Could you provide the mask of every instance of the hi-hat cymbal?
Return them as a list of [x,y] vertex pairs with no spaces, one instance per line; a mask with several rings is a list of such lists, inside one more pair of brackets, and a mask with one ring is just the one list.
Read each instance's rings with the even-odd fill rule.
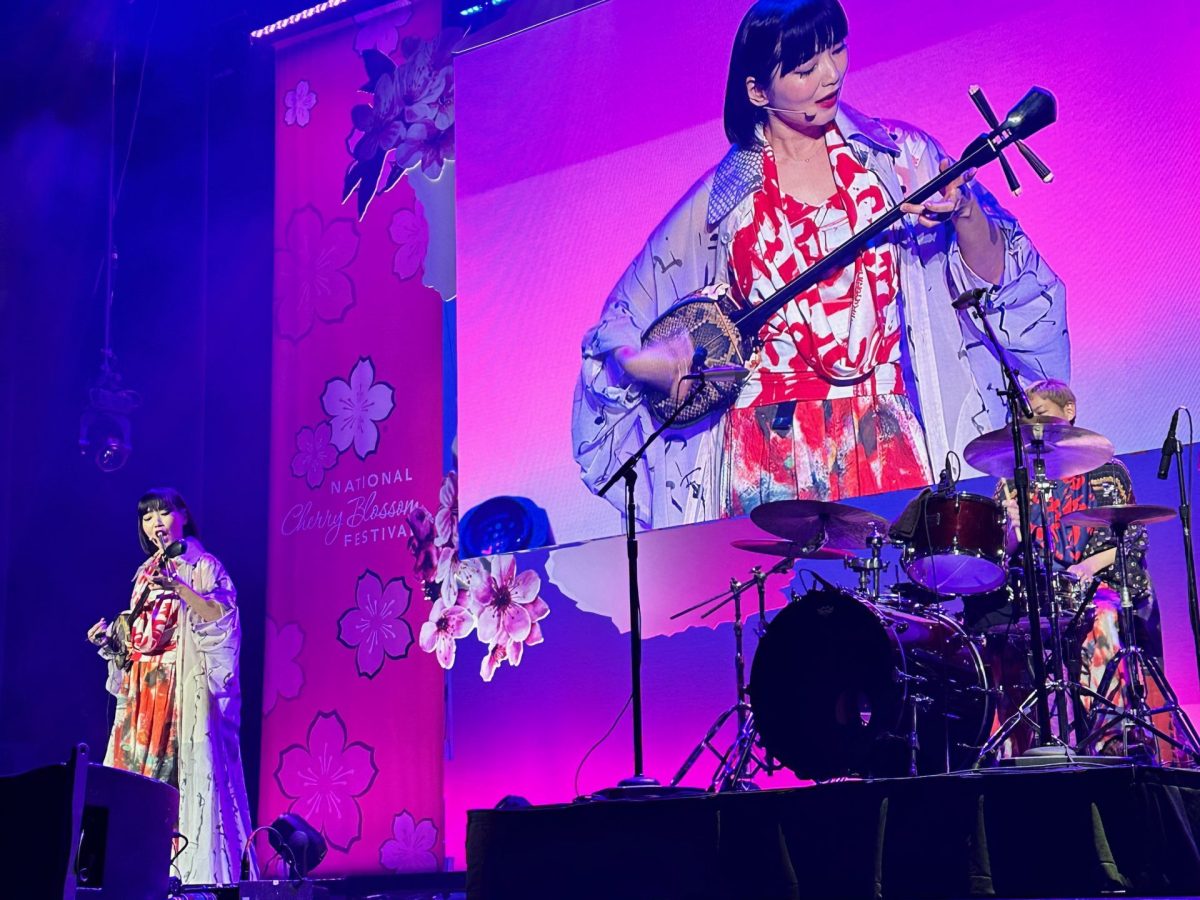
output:
[[777,540],[742,539],[733,541],[731,546],[745,551],[785,558],[816,560],[845,560],[854,557],[853,551],[828,547],[812,548],[793,541]]
[[1083,528],[1107,527],[1114,528],[1126,528],[1132,525],[1145,525],[1174,519],[1177,514],[1173,508],[1159,505],[1141,504],[1127,504],[1078,510],[1063,516],[1061,520],[1063,525],[1077,526]]
[[766,531],[805,547],[841,550],[861,550],[867,546],[867,541],[874,533],[886,537],[890,523],[882,516],[845,504],[823,501],[797,499],[774,501],[757,506],[750,515],[753,522]]
[[[1110,461],[1114,454],[1113,443],[1096,432],[1075,426],[1063,419],[1047,416],[1023,420],[1020,426],[1026,464],[1033,474],[1035,457],[1040,456],[1044,463],[1047,478],[1060,479],[1088,472]],[[982,435],[969,442],[964,449],[964,457],[970,465],[983,472],[1000,477],[1013,477],[1015,469],[1015,457],[1011,432],[1007,426]]]

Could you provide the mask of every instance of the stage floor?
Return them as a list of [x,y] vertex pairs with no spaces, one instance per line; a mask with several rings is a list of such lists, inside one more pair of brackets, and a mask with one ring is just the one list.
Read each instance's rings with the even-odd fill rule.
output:
[[709,898],[837,898],[1090,897],[1115,894],[1150,896],[1200,896],[1200,772],[1145,766],[1082,766],[1002,769],[928,777],[837,782],[796,789],[641,800],[595,800],[564,805],[469,812],[467,844],[467,894],[470,900],[497,898],[603,897],[705,900]]

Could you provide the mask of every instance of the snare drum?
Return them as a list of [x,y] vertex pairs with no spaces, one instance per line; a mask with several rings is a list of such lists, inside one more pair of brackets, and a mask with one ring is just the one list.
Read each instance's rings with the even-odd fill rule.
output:
[[1004,528],[1000,506],[990,498],[968,493],[941,494],[925,492],[913,502],[919,504],[911,535],[907,535],[901,563],[909,577],[918,584],[939,595],[968,595],[984,593],[998,589],[1005,584]]
[[[967,631],[978,634],[987,633],[1028,632],[1028,592],[1025,588],[1024,569],[1017,567],[1009,568],[1006,584],[994,591],[963,597],[962,621]],[[1076,577],[1064,571],[1055,571],[1051,577],[1054,594],[1058,601],[1060,613],[1060,627],[1064,629],[1072,622],[1088,599],[1089,591],[1081,587]],[[1043,634],[1050,634],[1049,605],[1043,601],[1039,607]],[[1044,575],[1039,570],[1038,577],[1044,579]]]

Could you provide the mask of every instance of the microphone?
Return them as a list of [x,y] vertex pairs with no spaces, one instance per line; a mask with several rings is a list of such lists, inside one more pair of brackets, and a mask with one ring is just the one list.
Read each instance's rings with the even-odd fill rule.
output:
[[1168,477],[1171,459],[1176,451],[1177,444],[1176,433],[1180,409],[1176,408],[1171,419],[1168,434],[1164,442],[1157,475],[1158,479],[1164,480]]
[[981,288],[976,288],[964,292],[956,299],[951,304],[955,310],[961,310],[976,306],[983,296],[988,293],[989,289]]
[[749,369],[739,366],[725,365],[727,366],[716,366],[705,369],[699,369],[682,376],[679,381],[742,381],[750,375]]

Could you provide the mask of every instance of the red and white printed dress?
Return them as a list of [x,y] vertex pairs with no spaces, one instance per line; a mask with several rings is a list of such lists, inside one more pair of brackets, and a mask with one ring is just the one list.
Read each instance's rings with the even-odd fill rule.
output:
[[[829,500],[914,487],[932,481],[922,428],[905,394],[901,365],[898,251],[886,234],[845,267],[798,297],[770,319],[760,335],[764,347],[727,420],[723,474],[729,506],[725,515],[741,515],[770,500],[798,498]],[[825,137],[837,192],[820,206],[809,205],[781,193],[775,159],[769,147],[763,149],[763,185],[754,197],[752,219],[735,233],[732,245],[730,282],[738,303],[756,305],[886,212],[889,204],[879,181],[857,160],[837,130],[831,127]]]

